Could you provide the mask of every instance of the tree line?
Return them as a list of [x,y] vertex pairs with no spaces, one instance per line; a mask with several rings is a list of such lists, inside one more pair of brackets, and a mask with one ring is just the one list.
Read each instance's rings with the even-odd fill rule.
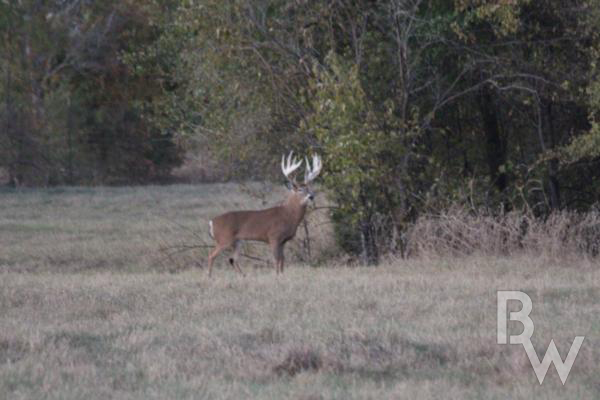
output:
[[600,0],[357,0],[226,0],[134,0],[97,2],[82,0],[25,0],[0,2],[1,55],[0,166],[7,170],[12,183],[32,185],[141,183],[167,179],[171,170],[182,163],[185,154],[200,154],[222,166],[222,179],[278,179],[275,160],[284,152],[319,153],[324,157],[323,183],[335,204],[332,214],[339,240],[348,251],[362,253],[366,262],[376,262],[382,251],[402,251],[404,231],[420,214],[445,209],[455,204],[492,213],[519,211],[542,217],[561,209],[585,211],[597,206],[600,193],[600,80],[598,72],[600,51]]

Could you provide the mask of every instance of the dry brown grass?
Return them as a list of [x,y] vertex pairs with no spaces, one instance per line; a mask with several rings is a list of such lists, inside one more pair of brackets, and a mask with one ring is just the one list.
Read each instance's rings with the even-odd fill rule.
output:
[[600,212],[579,213],[566,211],[556,212],[545,219],[537,218],[530,215],[514,212],[499,216],[495,216],[458,207],[443,212],[437,215],[424,215],[412,227],[407,236],[408,251],[411,256],[430,257],[447,257],[475,255],[507,256],[523,254],[550,259],[577,259],[583,257],[595,258],[600,256]]
[[[247,278],[241,278],[222,259],[213,279],[209,281],[203,269],[183,267],[179,273],[171,273],[157,248],[171,242],[189,243],[209,216],[248,198],[233,185],[115,189],[74,189],[46,191],[0,192],[0,230],[0,399],[196,398],[232,399],[247,398],[347,399],[384,398],[496,398],[597,399],[599,394],[600,358],[600,272],[595,259],[553,260],[521,254],[500,257],[472,255],[468,257],[396,260],[377,268],[313,267],[297,260],[278,278],[271,269],[246,266]],[[505,289],[522,290],[532,296],[535,331],[532,341],[541,355],[552,337],[563,357],[575,335],[587,336],[564,388],[553,366],[540,387],[522,347],[496,345],[496,291]],[[182,253],[179,263],[193,262],[204,259],[204,248]],[[520,324],[509,325],[511,332],[520,333]],[[255,248],[259,257],[267,249]]]

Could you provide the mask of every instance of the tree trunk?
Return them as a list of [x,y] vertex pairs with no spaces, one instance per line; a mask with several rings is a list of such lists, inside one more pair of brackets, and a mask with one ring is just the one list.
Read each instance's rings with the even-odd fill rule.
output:
[[506,147],[501,135],[499,122],[494,103],[490,89],[484,87],[480,92],[480,97],[479,108],[483,119],[485,135],[485,139],[486,155],[490,178],[494,185],[500,193],[504,192],[508,185],[506,173],[500,171],[500,167],[506,162]]
[[[560,209],[560,198],[559,183],[557,175],[558,173],[558,160],[554,159],[548,160],[548,181],[550,193],[550,206],[552,210],[556,210]],[[549,100],[544,108],[546,118],[545,118],[550,139],[550,149],[553,149],[556,145],[553,114],[552,111],[552,104]]]
[[362,264],[367,265],[378,265],[378,251],[376,242],[373,233],[372,224],[368,221],[362,221],[360,225],[361,253],[361,260]]

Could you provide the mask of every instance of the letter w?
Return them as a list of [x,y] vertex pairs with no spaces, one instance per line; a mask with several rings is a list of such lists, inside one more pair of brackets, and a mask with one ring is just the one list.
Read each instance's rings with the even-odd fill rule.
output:
[[576,336],[572,344],[564,363],[553,340],[552,339],[541,364],[536,352],[530,340],[526,341],[523,345],[540,384],[542,384],[551,363],[554,363],[559,376],[564,386],[584,339],[584,336]]

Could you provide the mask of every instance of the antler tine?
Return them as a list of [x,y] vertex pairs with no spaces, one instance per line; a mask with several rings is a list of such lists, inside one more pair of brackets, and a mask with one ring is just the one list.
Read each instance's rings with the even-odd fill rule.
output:
[[322,164],[321,160],[319,156],[315,154],[313,157],[312,168],[307,158],[305,157],[306,166],[305,175],[305,183],[307,184],[315,179],[319,174],[322,168]]
[[290,177],[290,174],[296,170],[302,163],[302,160],[298,161],[297,162],[294,156],[293,158],[293,151],[291,151],[288,156],[287,160],[285,159],[285,155],[282,156],[281,168],[283,173],[289,181],[294,182],[296,181]]
[[306,164],[305,170],[304,181],[306,184],[309,180],[308,179],[310,172],[310,164],[307,157],[305,155],[305,166]]

